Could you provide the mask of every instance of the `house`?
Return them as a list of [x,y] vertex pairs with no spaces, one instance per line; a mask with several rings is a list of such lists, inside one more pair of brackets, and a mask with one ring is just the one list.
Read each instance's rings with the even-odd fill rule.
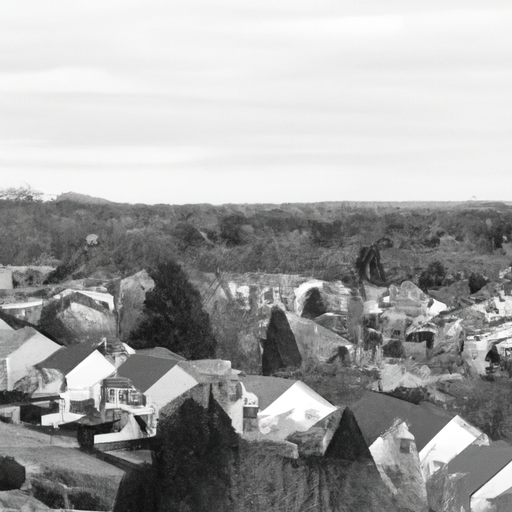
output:
[[509,491],[511,484],[512,447],[503,441],[489,443],[480,439],[470,445],[433,476],[428,483],[429,499],[431,509],[435,512],[441,512],[453,510],[464,512],[481,512],[492,510],[489,501]]
[[471,510],[474,512],[491,512],[493,509],[491,505],[492,501],[504,496],[512,494],[512,462],[510,462],[505,466],[475,492],[471,495]]
[[168,357],[164,350],[152,355],[134,354],[117,369],[117,374],[103,381],[102,388],[101,409],[103,413],[113,410],[121,411],[125,418],[121,423],[120,431],[94,435],[94,445],[99,447],[103,444],[120,447],[126,442],[155,435],[161,409],[197,386],[212,393],[216,400],[230,417],[235,430],[241,433],[243,424],[243,413],[242,396],[237,374],[232,370],[230,361],[214,360],[184,361],[182,357]]
[[[241,376],[239,381],[243,384],[245,422],[244,427],[244,435],[276,441],[284,441],[288,436],[298,432],[306,432],[333,413],[339,410],[302,382],[297,380],[260,376]],[[259,411],[254,415],[256,406]],[[324,447],[326,450],[328,442]]]
[[438,333],[438,328],[433,322],[423,322],[418,325],[411,325],[406,331],[405,341],[403,344],[406,356],[411,358],[419,362],[423,362],[430,358],[435,344],[436,337]]
[[399,422],[404,421],[414,438],[419,459],[421,472],[424,481],[428,482],[433,475],[455,458],[469,446],[477,441],[481,443],[489,443],[487,436],[458,416],[453,417],[444,410],[432,404],[424,402],[417,405],[382,394],[369,392],[362,399],[351,407],[373,454],[374,444],[391,428]]
[[[133,405],[137,406],[142,405],[141,400],[147,405],[151,405],[155,411],[152,420],[156,422],[160,408],[198,383],[191,375],[178,365],[180,360],[175,358],[164,358],[147,355],[133,354],[117,370],[116,376],[107,380],[103,384],[102,398],[106,409],[113,408],[128,408]],[[131,389],[131,393],[126,390]]]
[[59,350],[61,346],[46,337],[31,327],[26,327],[16,331],[6,329],[0,330],[0,389],[12,390],[17,382],[26,376],[32,366],[44,360]]
[[451,421],[452,416],[443,409],[432,404],[424,402],[418,405],[380,393],[368,392],[362,398],[351,407],[363,434],[370,447],[378,438],[394,425],[397,419],[406,421],[409,429],[414,436],[418,453]]
[[433,474],[453,459],[466,448],[478,439],[482,442],[489,442],[486,435],[476,428],[469,424],[459,416],[455,416],[426,444],[420,452],[421,468],[426,482]]
[[[61,423],[75,419],[74,414],[83,415],[89,406],[99,409],[101,400],[101,384],[104,379],[115,373],[116,368],[98,349],[98,343],[84,342],[79,344],[61,348],[46,359],[37,364],[36,368],[41,371],[58,371],[62,376],[65,389],[60,395],[64,402],[64,407],[60,412],[58,416],[50,415],[46,418],[46,423],[53,424],[53,422]],[[43,393],[48,390],[41,388],[35,393]]]

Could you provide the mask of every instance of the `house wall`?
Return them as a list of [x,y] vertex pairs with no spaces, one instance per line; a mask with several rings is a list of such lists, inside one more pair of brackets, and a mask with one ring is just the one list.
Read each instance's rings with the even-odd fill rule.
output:
[[12,271],[8,269],[3,268],[1,269],[0,270],[0,289],[4,290],[9,289],[13,289],[13,284]]
[[238,381],[225,380],[220,382],[212,383],[212,393],[215,399],[228,415],[231,419],[233,428],[241,435],[243,432],[243,414],[244,406],[243,391],[240,382]]
[[0,319],[0,331],[7,331],[11,332],[15,330],[7,324],[4,320]]
[[160,409],[174,399],[195,386],[198,382],[189,374],[177,365],[176,365],[144,393],[146,396],[148,405],[153,405],[155,409],[155,420],[158,416]]
[[8,389],[8,376],[9,372],[8,367],[8,360],[5,358],[1,359],[0,360],[0,390],[4,390]]
[[52,341],[40,333],[36,333],[30,338],[20,347],[9,356],[9,376],[8,389],[13,389],[15,383],[19,380],[27,375],[28,369],[45,359],[61,348],[58,344]]
[[[385,311],[381,316],[381,327],[383,336],[385,340],[396,339],[405,340],[406,322],[407,317],[405,313],[396,311],[394,309]],[[393,332],[400,331],[400,334],[398,335]]]
[[302,382],[297,382],[264,410],[258,413],[258,424],[260,432],[265,435],[272,434],[273,439],[284,439],[290,434],[294,432],[303,432],[328,415],[338,409],[323,398]]
[[20,406],[14,406],[4,405],[0,407],[0,417],[13,424],[20,424]]
[[490,348],[487,339],[483,340],[465,340],[464,345],[464,349],[462,353],[462,356],[469,366],[476,372],[481,375],[486,375],[486,368],[490,364],[484,360]]
[[94,446],[104,443],[110,443],[114,442],[125,441],[147,437],[141,430],[139,426],[133,416],[134,415],[130,415],[129,419],[123,428],[118,432],[109,433],[105,434],[96,434],[94,437]]
[[112,375],[116,370],[115,366],[108,361],[101,353],[96,350],[85,359],[70,372],[66,376],[68,389],[76,390],[89,388],[106,378]]
[[487,436],[474,427],[470,425],[457,415],[421,450],[419,454],[422,472],[426,481],[443,465],[448,463],[478,438],[482,436],[482,443],[489,444]]

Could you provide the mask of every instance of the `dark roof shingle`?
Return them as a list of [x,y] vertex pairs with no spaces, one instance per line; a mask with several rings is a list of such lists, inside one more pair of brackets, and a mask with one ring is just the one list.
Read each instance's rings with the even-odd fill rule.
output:
[[460,473],[467,473],[467,488],[469,496],[470,496],[491,479],[508,464],[512,461],[512,447],[503,441],[499,441],[486,445],[480,445],[476,443],[471,444],[451,461],[447,465],[446,469],[449,474]]
[[268,407],[298,381],[291,379],[286,379],[273,377],[248,375],[246,376],[240,376],[240,380],[247,391],[253,393],[258,397],[259,403],[259,410],[262,411]]
[[444,410],[431,404],[418,405],[377,392],[367,392],[360,400],[350,407],[353,412],[365,439],[369,446],[393,425],[397,418],[407,422],[410,432],[414,435],[418,452],[454,418]]
[[35,365],[40,368],[55,369],[60,371],[63,375],[67,375],[69,373],[97,349],[97,343],[84,342],[79,344],[63,347],[42,362]]
[[129,357],[117,370],[118,377],[122,377],[130,379],[135,388],[144,393],[174,367],[179,362],[177,359],[163,358],[144,355],[134,354]]

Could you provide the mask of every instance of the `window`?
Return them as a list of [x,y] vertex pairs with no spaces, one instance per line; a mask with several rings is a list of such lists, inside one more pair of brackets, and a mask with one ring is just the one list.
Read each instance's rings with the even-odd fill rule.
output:
[[400,452],[405,453],[410,453],[411,440],[409,439],[403,438],[401,439],[400,440]]
[[108,389],[107,398],[107,402],[110,403],[116,403],[116,390],[112,388],[110,388]]
[[119,404],[127,404],[128,402],[128,390],[126,389],[120,389],[118,392],[118,398]]
[[135,406],[139,406],[143,405],[143,395],[138,391],[134,390],[130,390],[129,393],[128,404],[131,405]]

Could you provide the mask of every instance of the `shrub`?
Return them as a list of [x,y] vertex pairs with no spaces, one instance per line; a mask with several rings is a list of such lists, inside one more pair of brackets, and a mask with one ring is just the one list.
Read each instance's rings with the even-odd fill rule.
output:
[[488,280],[482,275],[478,273],[473,273],[469,276],[469,280],[468,284],[470,289],[471,294],[478,292],[481,288],[487,284]]

